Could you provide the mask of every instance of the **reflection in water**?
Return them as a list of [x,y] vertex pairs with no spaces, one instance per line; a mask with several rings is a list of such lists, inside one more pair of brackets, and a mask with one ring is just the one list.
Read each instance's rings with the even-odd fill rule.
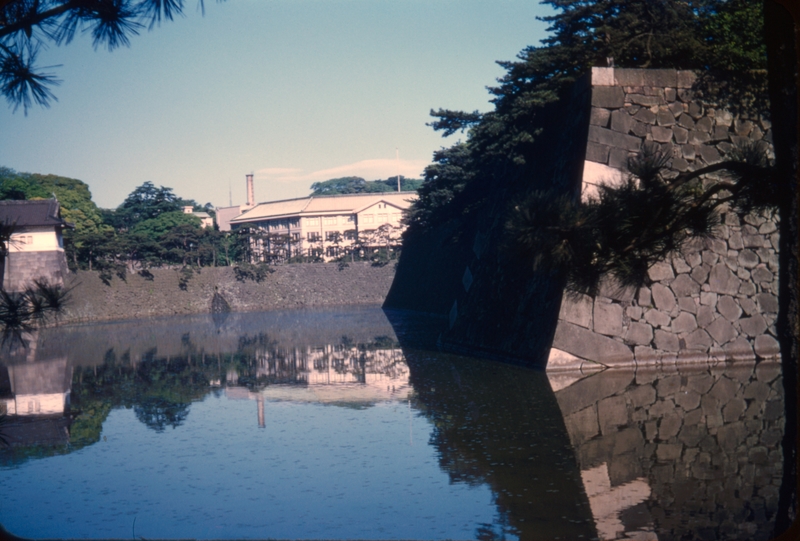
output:
[[600,537],[606,539],[633,537],[640,539],[679,539],[691,531],[705,539],[771,539],[782,472],[783,401],[780,365],[773,363],[739,363],[732,365],[721,364],[713,367],[691,367],[677,371],[606,371],[579,380],[555,392],[580,468]]
[[[590,375],[555,375],[433,351],[439,320],[391,314],[391,325],[381,310],[361,309],[197,317],[40,330],[27,347],[3,351],[0,367],[0,410],[9,416],[0,429],[9,446],[0,451],[0,476],[18,472],[20,487],[55,454],[81,461],[80,449],[109,462],[96,468],[126,479],[115,461],[128,450],[112,445],[126,433],[150,443],[139,451],[146,465],[121,484],[161,480],[170,471],[184,472],[191,460],[215,482],[180,479],[181,498],[194,501],[213,493],[206,507],[197,502],[187,516],[193,530],[170,514],[144,536],[263,537],[282,531],[284,537],[366,537],[382,538],[573,539],[769,539],[781,480],[782,390],[779,365],[742,363],[669,372],[611,370]],[[366,499],[384,495],[413,516],[414,529],[379,505],[365,517],[366,500],[325,512],[348,493],[357,498],[370,479],[378,480],[381,475],[394,468],[405,489],[390,483]],[[239,469],[250,468],[262,449],[271,449],[263,466],[284,463],[275,445],[287,446],[286,458],[301,454],[304,460],[280,465],[274,474],[254,470],[253,475],[279,475],[256,489],[231,474],[214,476],[237,452],[248,459]],[[292,491],[296,486],[308,486],[298,496],[317,513],[276,530],[262,525],[264,509],[298,509]],[[82,468],[66,466],[57,475],[71,475],[55,486],[45,474],[36,488],[61,499],[76,500],[59,492],[90,482]],[[113,503],[131,513],[162,513],[149,507],[153,492],[130,496],[126,493]],[[464,507],[463,498],[490,488],[492,501],[468,508],[466,520],[447,506]],[[211,518],[209,508],[230,516],[254,500],[266,503],[233,523]],[[413,515],[415,500],[441,493],[433,510]],[[339,449],[346,453],[302,481],[318,456],[338,456]],[[445,484],[424,475],[426,454],[430,453]],[[297,434],[326,434],[323,440],[284,441],[297,423]],[[244,405],[245,432],[235,432],[238,420],[223,415]],[[96,526],[116,519],[125,530],[108,530],[113,538],[130,532],[129,521],[101,516]],[[103,504],[112,490],[101,493],[87,499],[89,507]],[[129,410],[141,433],[113,413]],[[190,454],[191,439],[199,437],[207,451]],[[37,517],[35,499],[16,502]],[[90,524],[94,514],[82,508],[80,519]],[[7,511],[0,509],[0,523],[11,524]],[[36,530],[46,537],[63,534],[57,530]],[[4,479],[16,498],[25,493]],[[218,448],[225,458],[206,463]],[[325,480],[340,475],[343,486]],[[268,515],[273,526],[285,519]]]

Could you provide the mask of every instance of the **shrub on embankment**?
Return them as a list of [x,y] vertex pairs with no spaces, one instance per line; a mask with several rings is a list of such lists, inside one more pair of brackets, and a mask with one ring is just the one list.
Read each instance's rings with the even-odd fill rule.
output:
[[128,274],[124,281],[115,276],[106,286],[96,271],[79,271],[68,278],[67,286],[71,288],[71,301],[59,319],[63,324],[84,321],[117,320],[160,316],[210,313],[215,291],[223,297],[233,312],[255,311],[339,305],[380,304],[385,298],[394,276],[394,265],[379,267],[358,262],[343,266],[333,263],[280,265],[262,281],[237,280],[233,267],[208,267],[195,272],[182,289],[180,269],[154,268],[146,275]]

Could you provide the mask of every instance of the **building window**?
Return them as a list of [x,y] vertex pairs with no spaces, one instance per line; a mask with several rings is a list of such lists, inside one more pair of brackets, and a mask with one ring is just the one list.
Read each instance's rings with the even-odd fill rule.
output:
[[336,246],[331,246],[326,249],[326,255],[329,257],[337,257],[338,255],[339,248]]
[[325,217],[324,222],[325,225],[335,225],[337,224],[337,220],[336,216],[327,216],[329,217]]
[[393,221],[399,221],[401,217],[402,216],[398,213],[394,213],[391,215]]
[[338,236],[338,232],[334,231],[327,231],[325,235],[325,240],[330,242],[334,242],[337,240]]
[[347,222],[351,223],[355,221],[355,216],[353,215],[351,215],[347,217]]
[[320,225],[319,218],[317,217],[313,217],[315,218],[305,218],[307,226],[316,226]]
[[379,215],[378,213],[378,223],[384,223],[388,222],[388,214],[384,213],[380,213]]
[[320,234],[317,232],[309,232],[307,236],[307,240],[311,242],[316,242],[320,240]]
[[355,240],[356,238],[356,231],[354,230],[348,230],[344,232],[344,238],[347,240]]
[[361,222],[366,224],[369,223],[374,223],[374,216],[372,215],[364,215],[363,214]]
[[300,233],[298,232],[294,232],[296,233],[292,233],[292,240],[296,242],[299,242],[300,240]]
[[293,218],[289,220],[289,223],[290,227],[297,227],[299,224],[299,218]]

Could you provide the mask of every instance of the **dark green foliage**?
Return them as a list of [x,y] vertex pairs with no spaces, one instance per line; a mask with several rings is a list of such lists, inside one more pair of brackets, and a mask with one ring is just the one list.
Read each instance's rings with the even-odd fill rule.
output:
[[[750,161],[728,161],[666,179],[662,174],[669,161],[656,147],[646,145],[639,155],[629,161],[630,176],[617,187],[601,186],[598,197],[582,204],[567,196],[556,196],[547,192],[535,192],[515,208],[507,226],[510,240],[509,249],[532,263],[534,269],[553,272],[565,277],[569,290],[595,294],[603,276],[612,276],[620,286],[640,286],[644,284],[647,271],[652,265],[678,250],[690,239],[711,237],[719,223],[719,206],[730,205],[742,215],[755,210],[763,211],[777,206],[775,195],[765,188],[773,184],[774,170],[767,161],[763,148],[747,146],[736,157]],[[722,178],[708,180],[707,175],[724,174]]]
[[419,197],[418,201],[414,203],[407,214],[406,221],[409,226],[409,234],[421,229],[425,229],[446,221],[461,213],[461,209],[453,203],[463,191],[465,187],[477,174],[473,166],[473,157],[470,151],[470,147],[465,143],[458,143],[447,149],[442,149],[434,153],[433,163],[425,169],[424,182],[418,191]]
[[157,188],[149,181],[136,188],[114,212],[108,223],[118,229],[127,230],[144,221],[154,219],[165,213],[177,212],[181,210],[178,198],[171,189],[163,186]]

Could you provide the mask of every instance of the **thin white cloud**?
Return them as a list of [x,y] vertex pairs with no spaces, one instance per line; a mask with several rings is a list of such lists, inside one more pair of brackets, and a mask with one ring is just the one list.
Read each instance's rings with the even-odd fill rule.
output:
[[299,174],[303,170],[299,168],[265,168],[259,170],[254,173],[260,176],[283,176],[288,175]]
[[422,160],[370,159],[307,173],[301,169],[291,168],[267,168],[256,171],[254,176],[258,180],[267,180],[272,182],[291,183],[298,183],[305,182],[309,183],[348,176],[358,176],[368,180],[383,179],[395,176],[399,174],[410,178],[417,178],[421,177],[423,170],[430,162]]

